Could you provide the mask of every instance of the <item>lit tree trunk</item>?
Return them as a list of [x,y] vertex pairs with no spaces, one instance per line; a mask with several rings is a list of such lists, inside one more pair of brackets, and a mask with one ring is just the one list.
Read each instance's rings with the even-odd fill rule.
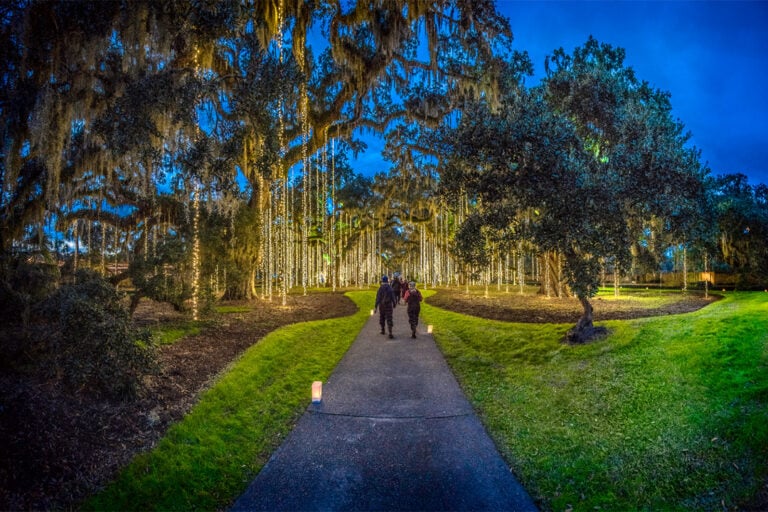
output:
[[601,287],[605,289],[606,267],[606,262],[605,258],[601,258]]
[[76,275],[78,269],[79,247],[79,231],[78,233],[79,220],[75,220],[73,230],[73,235],[75,248],[74,257],[73,270]]
[[704,268],[705,278],[704,282],[705,290],[705,298],[708,298],[709,281],[708,266],[708,258],[706,252],[704,255]]
[[555,296],[559,298],[571,295],[564,283],[562,277],[562,260],[559,252],[553,251],[548,251],[541,255],[539,267],[540,275],[540,283],[539,294],[544,294],[549,298],[554,291]]
[[258,296],[257,278],[257,269],[258,268],[254,267],[251,269],[249,283],[250,281],[250,298],[254,298]]
[[505,255],[504,271],[505,289],[505,293],[509,293],[509,254],[508,251]]

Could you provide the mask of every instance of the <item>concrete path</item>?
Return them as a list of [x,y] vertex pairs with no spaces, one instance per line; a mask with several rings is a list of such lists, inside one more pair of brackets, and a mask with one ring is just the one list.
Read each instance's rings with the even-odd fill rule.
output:
[[411,339],[405,306],[395,308],[394,340],[379,334],[378,315],[371,318],[323,387],[323,398],[321,404],[311,404],[294,429],[233,507],[234,511],[267,510],[298,511],[321,510],[368,511],[413,510],[473,510],[536,511],[535,505],[507,467],[476,416],[424,325],[420,325],[416,339]]

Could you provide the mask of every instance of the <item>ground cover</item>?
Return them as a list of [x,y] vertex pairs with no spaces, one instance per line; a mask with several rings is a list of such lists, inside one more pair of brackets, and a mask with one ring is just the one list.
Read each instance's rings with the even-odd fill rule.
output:
[[447,302],[442,292],[425,300],[423,319],[433,325],[436,339],[466,393],[511,467],[544,510],[707,510],[764,509],[768,504],[768,351],[768,293],[727,293],[724,299],[696,312],[673,316],[601,322],[612,330],[606,339],[582,346],[570,346],[558,342],[572,324],[539,324],[490,321],[433,307]]

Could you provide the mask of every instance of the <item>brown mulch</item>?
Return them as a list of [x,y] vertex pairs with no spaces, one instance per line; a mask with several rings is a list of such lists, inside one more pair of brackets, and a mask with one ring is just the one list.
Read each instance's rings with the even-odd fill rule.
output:
[[[219,315],[214,324],[200,333],[159,349],[160,374],[147,380],[148,392],[134,402],[110,402],[64,392],[54,383],[35,376],[3,373],[0,378],[0,510],[44,510],[72,508],[116,476],[117,472],[137,454],[153,447],[171,424],[181,419],[195,404],[198,397],[232,361],[269,332],[280,326],[303,321],[352,315],[357,309],[354,303],[340,293],[315,293],[305,296],[289,294],[286,308],[280,305],[280,298],[241,304],[252,308],[250,312]],[[178,321],[182,317],[165,304],[143,301],[133,318],[138,326]]]
[[[528,293],[521,295],[514,292],[503,294],[495,293],[486,298],[482,292],[466,293],[463,289],[447,288],[426,299],[429,304],[445,309],[469,315],[495,320],[528,323],[576,323],[582,315],[583,308],[577,298],[567,298],[548,297]],[[645,308],[629,298],[605,300],[598,297],[591,300],[594,310],[594,321],[619,320],[684,313],[695,311],[719,299],[720,296],[710,294],[706,299],[702,293],[690,292],[677,300],[661,307],[653,308]]]

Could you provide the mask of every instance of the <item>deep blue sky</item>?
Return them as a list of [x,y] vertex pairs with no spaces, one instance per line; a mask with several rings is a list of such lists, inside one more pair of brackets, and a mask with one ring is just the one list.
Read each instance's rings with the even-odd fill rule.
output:
[[[497,0],[497,9],[511,20],[515,49],[528,51],[535,66],[536,77],[527,81],[532,86],[543,73],[544,57],[560,46],[570,53],[593,35],[597,41],[626,49],[626,64],[634,69],[638,78],[649,82],[653,87],[670,92],[674,115],[683,122],[692,135],[691,143],[702,150],[702,162],[708,162],[713,175],[739,172],[748,175],[751,184],[768,183],[768,1],[653,1],[604,2],[600,1],[529,1]],[[366,174],[384,170],[390,165],[379,160],[380,145],[372,140],[368,150],[353,163],[357,171]]]

